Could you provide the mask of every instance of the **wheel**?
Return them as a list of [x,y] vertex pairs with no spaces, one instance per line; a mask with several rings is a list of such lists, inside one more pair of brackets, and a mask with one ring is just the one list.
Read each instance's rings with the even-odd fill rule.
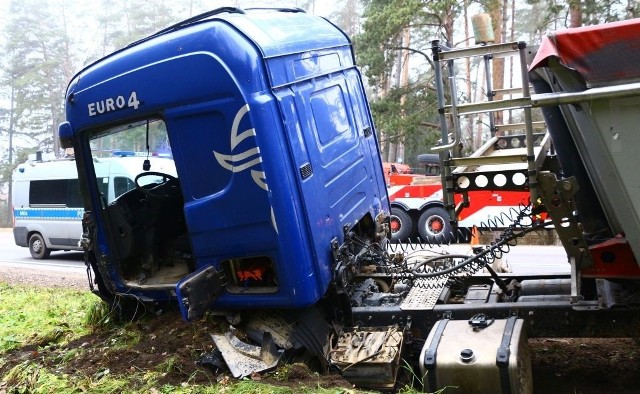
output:
[[418,222],[418,231],[420,236],[426,241],[432,243],[442,243],[451,242],[453,237],[452,230],[449,220],[449,216],[445,209],[441,207],[432,207],[424,211],[421,215]]
[[[178,181],[176,177],[172,175],[164,173],[151,171],[147,171],[137,175],[134,180],[136,188],[148,196],[156,198],[168,198],[179,194]],[[140,179],[147,176],[162,177],[162,183],[156,184],[147,184],[143,185],[140,183]]]
[[29,249],[31,254],[34,259],[45,259],[49,257],[51,251],[48,247],[47,249],[44,239],[40,233],[35,233],[30,236],[29,241]]
[[400,242],[405,240],[410,237],[412,232],[413,226],[413,221],[407,212],[401,209],[396,207],[392,207],[391,210],[390,220],[391,234],[391,238],[392,242]]

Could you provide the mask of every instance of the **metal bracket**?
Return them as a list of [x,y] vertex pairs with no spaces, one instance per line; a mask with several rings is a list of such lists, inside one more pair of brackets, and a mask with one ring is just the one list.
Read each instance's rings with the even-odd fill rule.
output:
[[580,277],[580,272],[577,267],[575,257],[570,257],[569,260],[571,268],[571,293],[570,300],[572,305],[578,304],[585,298],[581,295],[580,282],[581,278]]
[[569,257],[573,257],[574,261],[578,261],[577,268],[581,268],[588,267],[593,265],[593,261],[588,251],[588,246],[584,237],[581,229],[574,215],[573,195],[577,192],[579,188],[576,179],[572,177],[566,179],[558,180],[554,174],[546,172],[542,172],[538,174],[538,181],[541,199],[552,219],[556,231]]

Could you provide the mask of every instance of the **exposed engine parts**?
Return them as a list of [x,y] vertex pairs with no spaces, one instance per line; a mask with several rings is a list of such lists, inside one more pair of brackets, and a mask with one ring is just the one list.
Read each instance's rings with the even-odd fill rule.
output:
[[507,301],[514,301],[517,297],[517,287],[505,282],[497,273],[493,266],[496,261],[501,259],[526,233],[539,229],[548,223],[542,222],[534,223],[530,220],[531,205],[521,208],[512,222],[493,243],[485,246],[474,248],[473,253],[463,254],[437,253],[421,244],[388,244],[384,247],[376,243],[370,243],[364,238],[349,234],[345,243],[338,248],[334,248],[334,255],[336,259],[336,284],[339,292],[346,292],[350,294],[351,305],[368,306],[398,303],[414,287],[426,289],[443,289],[448,282],[471,276],[483,270],[491,276]]

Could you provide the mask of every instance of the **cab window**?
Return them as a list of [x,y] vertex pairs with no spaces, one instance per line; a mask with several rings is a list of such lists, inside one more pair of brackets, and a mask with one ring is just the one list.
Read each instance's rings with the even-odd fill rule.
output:
[[135,187],[134,181],[126,177],[116,176],[118,177],[114,177],[114,194],[116,198],[130,190],[134,189]]

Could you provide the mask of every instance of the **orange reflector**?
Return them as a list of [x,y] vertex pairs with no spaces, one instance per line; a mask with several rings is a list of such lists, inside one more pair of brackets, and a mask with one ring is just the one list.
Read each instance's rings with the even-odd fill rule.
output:
[[266,269],[262,268],[253,268],[255,269],[235,271],[237,276],[240,281],[253,280],[260,281],[263,279],[263,275]]

